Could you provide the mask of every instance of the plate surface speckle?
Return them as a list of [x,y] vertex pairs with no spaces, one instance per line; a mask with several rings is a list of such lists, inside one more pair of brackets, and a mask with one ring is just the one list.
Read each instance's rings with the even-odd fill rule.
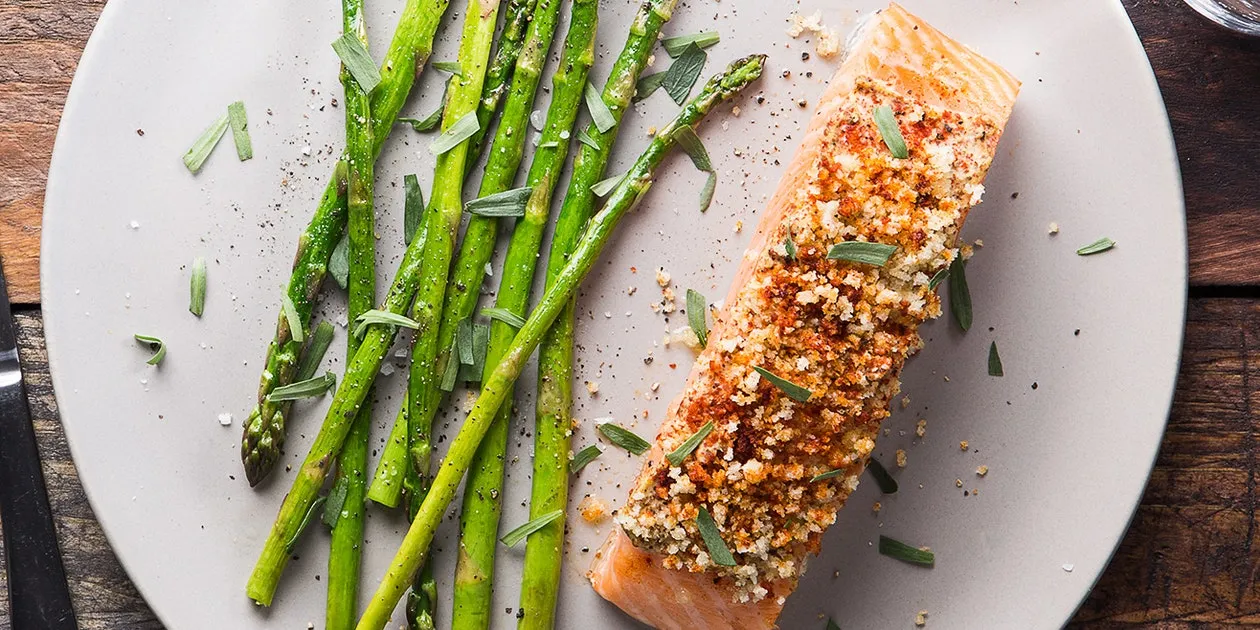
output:
[[[861,484],[780,620],[784,628],[818,627],[827,615],[846,628],[910,627],[922,609],[932,628],[1056,628],[1066,620],[1105,565],[1141,494],[1160,440],[1177,370],[1185,303],[1186,249],[1180,178],[1162,101],[1139,42],[1118,2],[1043,0],[906,0],[909,9],[1006,66],[1026,84],[966,237],[984,242],[968,267],[976,322],[965,336],[946,318],[926,327],[927,348],[906,367],[903,394],[876,453],[901,483],[898,495],[880,497],[873,482]],[[42,278],[49,352],[60,409],[84,486],[117,554],[154,610],[170,628],[302,628],[322,620],[327,533],[317,529],[304,537],[271,610],[258,610],[244,597],[244,583],[293,473],[282,470],[258,492],[247,488],[238,461],[239,422],[249,411],[295,243],[343,141],[337,61],[329,44],[340,32],[336,3],[266,2],[165,3],[115,0],[105,10],[77,72],[59,132],[46,197]],[[649,437],[681,385],[693,355],[662,338],[687,319],[655,313],[657,267],[670,271],[680,307],[686,287],[721,296],[834,63],[814,54],[812,43],[785,35],[791,3],[687,0],[665,34],[719,30],[706,75],[744,53],[769,53],[768,76],[745,97],[712,116],[701,132],[720,177],[711,211],[696,211],[702,177],[684,156],[672,156],[646,202],[627,220],[580,298],[578,381],[599,382],[597,397],[578,389],[576,449],[595,441],[595,420],[610,417]],[[429,137],[398,126],[379,165],[380,270],[393,272],[401,250],[401,176],[416,172],[427,192],[432,175]],[[597,597],[582,578],[592,554],[609,530],[572,517],[560,617],[562,627],[634,627],[634,623]],[[256,158],[239,163],[226,138],[196,177],[179,160],[200,131],[238,98],[246,101]],[[513,431],[504,528],[526,520],[533,412],[527,385]],[[574,482],[572,508],[588,493],[619,506],[639,461],[611,447]],[[610,171],[624,169],[675,106],[660,92],[629,114]],[[364,599],[382,574],[405,525],[396,514],[369,512]],[[637,2],[602,2],[600,51],[593,79],[602,85]],[[514,627],[522,550],[500,552],[495,627]],[[935,549],[938,561],[931,571],[881,557],[873,547],[880,533]],[[803,0],[801,13],[822,9],[826,25],[843,33],[879,2]],[[300,462],[328,402],[298,403],[285,463]],[[449,620],[454,510],[437,541],[441,625]],[[205,317],[187,313],[188,266],[196,255],[211,261]],[[406,371],[381,377],[375,446],[394,417]],[[379,0],[369,25],[376,58],[383,53],[402,1]],[[424,74],[405,113],[425,115],[442,92],[435,72]],[[462,2],[447,17],[435,60],[453,59]],[[170,353],[156,370],[132,333],[164,337]],[[1103,235],[1118,241],[1115,250],[1084,259],[1073,252]],[[342,299],[334,289],[320,313],[332,321],[344,320]],[[1005,377],[986,375],[990,342],[1000,347]],[[439,434],[448,442],[462,418],[456,410],[439,419]],[[339,326],[329,366],[340,371],[345,330]],[[908,467],[895,469],[896,450],[907,450]],[[927,420],[926,437],[914,436],[918,420]],[[226,411],[236,418],[227,428],[217,418]]]

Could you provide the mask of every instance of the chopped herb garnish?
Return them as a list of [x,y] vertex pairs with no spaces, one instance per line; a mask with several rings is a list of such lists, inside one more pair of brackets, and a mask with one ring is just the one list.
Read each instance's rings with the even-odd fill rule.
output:
[[578,141],[582,144],[595,150],[599,150],[600,146],[597,141],[593,138],[584,130],[580,130],[578,134]]
[[667,70],[655,73],[641,76],[636,85],[636,91],[633,97],[634,102],[641,101],[647,98],[656,91],[661,88],[668,74]]
[[593,84],[587,83],[585,91],[585,101],[593,123],[600,132],[604,133],[616,126],[617,122],[613,114],[604,101],[598,89]]
[[526,321],[523,317],[511,312],[504,308],[493,307],[491,308],[484,308],[480,311],[482,315],[493,320],[497,320],[515,328],[520,329],[525,325]]
[[423,216],[424,204],[423,194],[419,185],[417,175],[407,173],[404,177],[404,244],[409,245],[413,239],[419,227]]
[[714,31],[708,31],[699,33],[672,37],[663,39],[661,43],[667,52],[672,57],[677,57],[685,51],[689,45],[693,44],[701,48],[707,48],[717,44],[720,40],[720,35]]
[[587,465],[602,454],[602,450],[596,445],[589,445],[576,453],[570,463],[570,474],[577,474]]
[[[459,343],[467,343],[467,350],[470,354],[465,357],[463,348],[460,349],[461,363],[459,374],[459,379],[465,382],[480,382],[484,374],[486,356],[488,351],[490,332],[490,327],[482,324],[473,324],[469,318],[469,330],[467,339],[458,339]],[[465,358],[471,359],[464,362]]]
[[267,397],[268,402],[275,402],[290,401],[318,396],[335,387],[336,377],[330,370],[323,375],[275,388]]
[[881,534],[879,541],[879,553],[908,563],[929,567],[934,567],[934,553],[928,550],[917,548]]
[[699,507],[695,521],[698,529],[705,543],[710,557],[714,563],[720,566],[735,566],[736,563],[729,549],[723,540],[714,519],[705,507]]
[[381,75],[376,65],[362,41],[352,33],[344,33],[342,36],[332,42],[332,46],[346,68],[365,94],[370,92],[381,82]]
[[832,260],[842,260],[883,267],[897,250],[896,246],[887,244],[857,241],[846,241],[832,246],[829,251],[827,257]]
[[965,263],[960,256],[950,265],[949,277],[950,309],[954,319],[965,333],[970,328],[973,320],[972,305],[965,272]]
[[797,247],[791,234],[789,233],[784,242],[784,246],[786,258],[790,261],[797,261],[798,252]]
[[384,324],[403,327],[415,330],[419,328],[419,323],[412,319],[402,315],[376,309],[372,309],[361,314],[355,321],[355,326],[353,333],[355,337],[362,337],[368,326],[375,324]]
[[559,147],[559,141],[548,141],[540,144],[538,148],[543,149],[553,149]]
[[930,290],[935,290],[939,285],[942,282],[949,276],[949,266],[940,270],[934,274],[929,283]]
[[909,158],[909,152],[894,112],[890,106],[882,105],[875,108],[874,113],[874,119],[884,142],[894,157],[898,159],[905,159]]
[[456,121],[432,142],[429,148],[430,152],[435,155],[441,155],[451,150],[474,135],[481,127],[475,111],[466,114]]
[[524,216],[527,204],[532,192],[532,187],[522,187],[471,200],[465,204],[465,210],[471,214],[489,217],[520,217]]
[[190,172],[196,173],[200,170],[214,148],[227,130],[229,123],[229,114],[223,114],[202,133],[183,157],[183,162]]
[[602,180],[591,186],[590,190],[598,197],[606,197],[625,179],[626,174],[622,173]]
[[698,338],[701,347],[707,346],[708,331],[707,320],[707,300],[703,295],[692,289],[688,289],[686,295],[686,303],[689,325]]
[[680,466],[685,459],[695,450],[712,431],[715,425],[713,421],[708,421],[674,450],[665,456],[672,466]]
[[136,341],[147,344],[154,354],[145,362],[150,365],[158,365],[164,358],[166,354],[166,345],[162,340],[154,336],[135,334],[134,337]]
[[439,62],[435,62],[431,64],[433,68],[440,71],[449,73],[455,76],[462,78],[462,69],[458,61],[443,61]]
[[310,341],[307,345],[300,359],[296,374],[296,381],[308,380],[313,377],[321,364],[324,356],[334,337],[334,329],[331,323],[322,320],[314,330]]
[[674,133],[673,137],[689,156],[697,169],[706,172],[708,176],[701,195],[701,212],[705,212],[711,204],[716,185],[716,173],[712,165],[710,157],[694,129],[688,126],[684,126]]
[[509,547],[513,547],[523,541],[531,534],[540,530],[563,516],[563,511],[557,509],[529,521],[505,534],[500,540]]
[[301,535],[305,530],[316,513],[320,511],[326,500],[326,496],[318,496],[311,504],[306,513],[303,517],[298,527],[289,539],[285,541],[285,546],[286,554],[291,554],[297,543]]
[[651,445],[646,441],[634,433],[614,423],[609,422],[598,425],[597,430],[615,445],[636,455],[641,455],[649,449]]
[[695,44],[693,43],[686,46],[684,52],[671,64],[662,82],[662,86],[678,105],[682,105],[690,94],[707,61],[707,54]]
[[338,242],[331,254],[328,265],[328,272],[341,289],[347,289],[348,285],[349,264],[348,235],[343,234],[342,238]]
[[811,482],[816,482],[835,478],[846,474],[847,470],[842,468],[832,470],[816,475],[811,478]]
[[248,121],[243,101],[235,101],[228,106],[229,123],[233,136],[234,144],[240,161],[250,160],[253,156],[252,143],[248,131]]
[[455,348],[461,365],[471,365],[475,362],[473,344],[473,321],[469,318],[458,321],[455,340]]
[[349,476],[338,476],[328,494],[322,514],[322,520],[325,525],[330,528],[335,528],[341,516],[349,488]]
[[303,322],[293,302],[287,294],[282,297],[282,313],[289,329],[291,337],[295,342],[300,343],[304,342],[305,338],[305,334]]
[[996,377],[1004,377],[1004,372],[1002,362],[995,341],[990,344],[988,359],[988,375]]
[[1103,237],[1096,241],[1077,250],[1077,254],[1081,256],[1088,256],[1104,252],[1113,248],[1116,244],[1111,238]]
[[781,390],[790,398],[799,402],[807,402],[812,396],[812,392],[808,389],[795,384],[774,374],[768,370],[758,366],[754,368],[759,374],[767,379],[775,386]]
[[896,481],[882,464],[872,456],[868,461],[867,470],[875,480],[882,493],[887,494],[895,494],[898,490],[898,485]]
[[450,89],[444,88],[441,104],[431,113],[423,119],[400,117],[396,119],[398,123],[403,123],[408,124],[417,132],[428,132],[437,129],[440,125],[445,106]]
[[191,269],[190,286],[190,302],[189,309],[191,313],[200,318],[204,311],[205,301],[207,286],[207,269],[204,257],[196,257],[193,262]]
[[458,379],[458,374],[460,366],[453,342],[451,351],[447,353],[441,381],[438,387],[445,392],[452,392]]
[[712,172],[713,168],[710,157],[697,134],[691,126],[683,126],[673,133],[673,139],[681,146],[691,159],[698,170]]

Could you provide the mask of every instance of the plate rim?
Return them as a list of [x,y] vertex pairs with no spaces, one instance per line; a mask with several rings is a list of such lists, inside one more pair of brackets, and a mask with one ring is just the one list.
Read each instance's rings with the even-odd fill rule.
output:
[[[41,316],[44,326],[44,338],[54,398],[57,402],[58,415],[80,485],[113,555],[126,574],[129,581],[160,623],[169,627],[168,618],[146,593],[146,589],[133,579],[131,561],[116,551],[115,537],[109,525],[98,516],[98,500],[87,477],[80,475],[78,463],[81,448],[66,427],[60,399],[68,384],[63,382],[54,367],[55,334],[49,331],[59,327],[60,316],[46,306],[44,294],[49,266],[46,262],[50,232],[42,229],[46,218],[55,212],[49,202],[62,184],[56,177],[61,145],[66,142],[64,120],[80,107],[87,96],[83,92],[79,70],[95,62],[102,40],[119,13],[134,4],[131,0],[113,0],[103,8],[78,61],[60,116],[49,163],[41,216],[40,255]],[[1129,506],[1125,526],[1115,533],[1110,551],[1098,571],[1083,588],[1074,606],[1068,610],[1062,624],[1069,622],[1085,604],[1113,560],[1135,519],[1158,459],[1169,422],[1184,355],[1184,346],[1189,304],[1189,259],[1186,206],[1183,176],[1167,105],[1149,56],[1122,0],[1111,0],[1108,4],[1126,28],[1129,45],[1141,52],[1143,69],[1140,77],[1148,96],[1154,95],[1159,114],[1161,137],[1170,149],[1174,176],[1169,183],[1176,187],[1176,204],[1181,220],[1171,228],[1182,245],[1175,252],[1180,257],[1179,276],[1173,280],[1183,289],[1179,294],[1180,306],[1178,319],[1180,326],[1176,333],[1177,353],[1170,381],[1166,385],[1164,413],[1159,425],[1160,437],[1151,453],[1143,476],[1145,480],[1136,490]]]

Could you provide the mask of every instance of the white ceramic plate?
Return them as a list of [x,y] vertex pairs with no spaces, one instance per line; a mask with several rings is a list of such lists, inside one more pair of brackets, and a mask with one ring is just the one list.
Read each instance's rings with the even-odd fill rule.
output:
[[[909,453],[897,496],[881,496],[867,483],[855,494],[780,620],[784,628],[818,627],[826,614],[848,628],[910,627],[918,610],[928,610],[931,628],[1052,628],[1066,620],[1104,567],[1140,496],[1162,433],[1177,368],[1186,289],[1184,217],[1177,165],[1163,105],[1144,53],[1118,1],[907,0],[910,9],[1008,67],[1026,84],[988,181],[987,201],[973,214],[964,234],[984,241],[969,268],[976,324],[965,336],[945,319],[926,328],[927,347],[905,370],[906,408],[899,403],[877,455],[891,466],[898,448]],[[118,556],[154,610],[170,628],[303,628],[323,615],[326,533],[307,535],[269,612],[249,604],[243,586],[292,474],[281,469],[259,492],[247,488],[238,461],[239,420],[248,412],[295,242],[343,140],[336,58],[328,43],[340,33],[337,3],[229,1],[199,3],[114,0],[105,10],[85,53],[66,107],[49,179],[44,226],[43,288],[49,351],[60,409],[84,486]],[[720,30],[708,71],[748,52],[770,53],[767,77],[739,102],[740,117],[724,106],[702,130],[721,177],[716,202],[706,215],[695,209],[701,177],[684,156],[672,158],[647,202],[626,222],[581,300],[579,381],[599,381],[599,397],[579,396],[577,447],[594,441],[593,419],[609,416],[650,436],[693,358],[686,349],[658,347],[667,328],[686,324],[649,310],[660,297],[653,270],[666,267],[680,296],[686,287],[721,294],[833,65],[784,33],[792,3],[694,0],[679,9],[667,33]],[[427,190],[432,171],[427,136],[397,127],[379,169],[381,270],[393,270],[400,251],[402,174],[417,172]],[[634,623],[597,597],[583,579],[591,552],[609,531],[574,518],[559,619],[563,627],[632,627]],[[197,177],[186,172],[179,158],[202,129],[237,98],[246,101],[257,158],[241,164],[226,138]],[[619,505],[637,460],[610,449],[574,484],[574,506],[587,492]],[[525,521],[532,417],[526,395],[510,457],[505,526]],[[394,515],[371,509],[366,549],[365,599],[393,553],[404,524]],[[624,169],[645,143],[645,130],[670,116],[674,106],[662,92],[628,116],[612,169]],[[637,2],[609,0],[602,6],[601,53],[593,78],[602,84]],[[496,627],[513,627],[521,550],[500,552]],[[881,533],[936,549],[937,567],[927,571],[880,556],[872,545]],[[843,32],[879,2],[805,0],[801,12],[823,9],[826,24]],[[327,400],[298,405],[285,463],[300,461]],[[205,318],[188,315],[187,266],[197,254],[211,260]],[[379,59],[402,1],[372,0],[371,36]],[[450,619],[451,521],[437,539],[442,623]],[[383,377],[375,440],[382,440],[404,384],[401,372]],[[131,339],[136,332],[160,335],[171,347],[160,369],[145,365],[146,351]],[[433,72],[425,74],[406,112],[427,114],[440,92]],[[1083,259],[1073,251],[1103,235],[1120,243],[1114,251]],[[991,340],[1000,347],[1006,377],[988,377],[985,363]],[[454,8],[434,60],[454,59]],[[453,412],[438,424],[444,441],[453,436],[460,418]],[[324,317],[341,319],[341,297],[325,300]],[[913,436],[920,418],[928,420],[926,438]],[[329,363],[340,366],[341,331]],[[228,428],[217,421],[224,411],[238,419]]]

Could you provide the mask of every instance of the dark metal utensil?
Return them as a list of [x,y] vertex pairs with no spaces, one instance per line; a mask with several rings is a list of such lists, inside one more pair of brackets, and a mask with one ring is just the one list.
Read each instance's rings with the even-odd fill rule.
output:
[[8,577],[8,593],[13,630],[76,630],[78,626],[71,603],[40,463],[39,455],[22,380],[12,315],[2,268],[0,268],[0,521],[2,525]]

